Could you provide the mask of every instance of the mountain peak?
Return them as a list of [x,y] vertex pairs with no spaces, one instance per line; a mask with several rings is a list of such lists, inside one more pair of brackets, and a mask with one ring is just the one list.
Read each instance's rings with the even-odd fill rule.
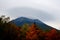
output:
[[14,20],[12,20],[12,23],[16,24],[17,26],[21,26],[27,23],[27,24],[31,24],[30,25],[34,23],[40,28],[44,30],[49,30],[53,28],[49,26],[37,19],[32,19],[25,17],[20,17]]
[[27,17],[18,17],[22,19],[27,19]]

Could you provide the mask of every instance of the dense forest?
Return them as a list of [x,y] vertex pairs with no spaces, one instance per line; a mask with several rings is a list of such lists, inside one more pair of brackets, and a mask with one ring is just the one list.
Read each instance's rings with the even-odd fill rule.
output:
[[33,25],[25,24],[20,27],[21,26],[16,26],[16,25],[8,21],[11,19],[9,17],[5,18],[4,17],[3,15],[1,18],[0,16],[0,40],[60,40],[60,31],[56,30],[57,29],[53,29],[51,30],[46,32],[36,26],[36,24],[35,23],[31,24]]

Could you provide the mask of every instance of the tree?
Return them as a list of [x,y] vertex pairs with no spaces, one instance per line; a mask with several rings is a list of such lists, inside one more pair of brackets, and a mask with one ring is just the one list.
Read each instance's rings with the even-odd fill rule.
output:
[[29,30],[30,31],[26,32],[26,39],[29,40],[43,40],[44,35],[43,37],[44,33],[44,32],[37,27],[35,23],[33,24],[32,25],[32,26],[28,28]]
[[26,38],[26,33],[28,30],[29,25],[28,24],[24,24],[21,28],[20,32],[21,30],[21,38],[20,36],[21,40],[25,40]]
[[46,33],[46,38],[44,39],[49,40],[60,40],[60,38],[57,37],[59,37],[58,34],[57,30],[55,29],[51,29],[50,31]]

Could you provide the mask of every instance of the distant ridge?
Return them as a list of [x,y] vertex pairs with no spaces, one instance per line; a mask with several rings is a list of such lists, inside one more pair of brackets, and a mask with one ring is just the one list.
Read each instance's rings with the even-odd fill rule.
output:
[[21,26],[25,24],[25,23],[30,24],[30,25],[34,23],[40,28],[45,31],[47,30],[51,30],[53,27],[47,25],[41,21],[37,19],[32,19],[25,17],[20,17],[16,19],[11,21],[13,23],[17,25],[17,26]]

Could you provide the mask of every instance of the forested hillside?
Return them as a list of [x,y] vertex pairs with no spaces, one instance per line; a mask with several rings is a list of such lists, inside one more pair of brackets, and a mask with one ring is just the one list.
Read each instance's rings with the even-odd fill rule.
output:
[[[0,17],[0,40],[60,40],[60,31],[55,29],[53,29],[49,31],[47,29],[47,32],[43,31],[42,29],[38,28],[36,24],[34,23],[31,25],[25,23],[25,24],[20,27],[19,25],[19,27],[14,24],[10,22],[9,21],[10,18],[8,17],[6,18]],[[6,20],[3,20],[4,19]]]

